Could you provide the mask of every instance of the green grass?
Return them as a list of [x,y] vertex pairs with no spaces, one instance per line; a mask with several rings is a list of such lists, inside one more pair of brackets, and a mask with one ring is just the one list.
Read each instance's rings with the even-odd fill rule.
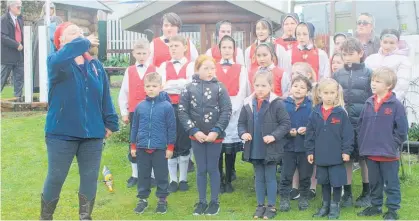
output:
[[13,87],[9,86],[6,86],[1,93],[1,97],[2,99],[13,98],[14,96]]
[[[108,140],[103,153],[101,168],[105,165],[109,167],[113,174],[115,181],[115,193],[109,193],[106,189],[105,185],[101,182],[102,176],[98,182],[98,188],[96,204],[93,214],[94,219],[107,220],[122,219],[126,220],[143,219],[213,219],[234,220],[251,219],[256,205],[255,193],[250,190],[253,185],[253,173],[251,165],[240,160],[236,162],[238,179],[232,183],[236,190],[233,194],[221,194],[221,211],[219,215],[214,217],[202,216],[197,217],[192,216],[193,206],[197,198],[197,191],[195,181],[195,173],[189,174],[188,178],[191,188],[188,192],[171,194],[168,199],[169,205],[169,212],[164,215],[153,214],[156,203],[153,190],[150,200],[150,207],[143,215],[135,215],[133,210],[137,202],[135,189],[126,189],[126,180],[130,175],[131,167],[127,160],[127,144],[117,143],[113,139]],[[30,219],[38,219],[40,207],[40,196],[47,171],[47,156],[43,130],[45,121],[45,113],[40,112],[28,114],[15,114],[3,113],[3,118],[1,123],[2,131],[1,170],[2,174],[1,191],[1,219],[25,220]],[[59,220],[78,219],[78,201],[77,196],[79,180],[77,163],[75,159],[61,193],[60,200],[54,218]],[[419,164],[413,164],[412,173],[407,180],[402,183],[402,194],[403,198],[400,213],[401,219],[417,219],[419,215],[417,208],[419,197],[417,184],[419,180]],[[300,212],[297,208],[297,202],[292,202],[292,211],[287,213],[279,213],[277,219],[308,220],[321,203],[319,194],[308,211]],[[354,208],[342,209],[341,219],[361,219],[355,215],[360,210]],[[359,195],[361,189],[359,171],[355,175],[354,196]],[[115,99],[119,91],[112,88],[112,94]],[[382,219],[379,217],[373,217],[369,219]]]

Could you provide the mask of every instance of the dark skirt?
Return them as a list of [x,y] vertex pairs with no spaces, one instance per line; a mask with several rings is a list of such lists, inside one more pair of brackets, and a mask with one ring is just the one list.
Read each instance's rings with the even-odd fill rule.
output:
[[320,166],[316,165],[316,177],[318,184],[329,184],[333,187],[340,187],[347,184],[347,178],[346,169],[343,163],[338,165],[326,166]]
[[224,143],[222,144],[222,148],[221,153],[230,154],[236,154],[238,152],[243,151],[243,145],[245,145],[241,142],[238,142],[234,143]]

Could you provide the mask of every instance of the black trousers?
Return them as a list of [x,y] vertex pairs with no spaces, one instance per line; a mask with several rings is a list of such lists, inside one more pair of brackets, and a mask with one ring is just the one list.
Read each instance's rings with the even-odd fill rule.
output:
[[151,192],[151,172],[153,168],[156,182],[156,196],[159,198],[165,198],[169,195],[168,188],[169,184],[168,177],[168,162],[166,158],[166,150],[156,150],[152,153],[148,153],[143,149],[137,149],[136,155],[137,153],[136,161],[137,159],[138,176],[138,180],[137,189],[138,193],[137,197],[141,199],[147,199]]
[[[137,163],[136,160],[136,158],[131,156],[131,151],[130,153],[131,147],[130,142],[128,142],[128,156],[127,156],[130,162],[133,163]],[[135,113],[131,112],[129,114],[130,126],[129,130],[128,139],[130,139],[130,137],[132,126],[133,114]]]
[[297,168],[299,173],[299,191],[302,196],[307,196],[311,183],[311,178],[313,171],[313,165],[308,162],[305,152],[291,152],[285,151],[282,160],[282,169],[280,177],[279,188],[279,192],[281,197],[289,197],[292,186],[292,182],[294,173]]
[[[219,168],[221,180],[221,183],[231,183],[233,169],[235,157],[235,153],[226,154],[225,152],[225,158],[222,156],[224,155],[224,153],[222,153],[220,154],[219,163]],[[225,160],[226,169],[225,176],[225,181],[223,178],[223,158],[224,158]]]

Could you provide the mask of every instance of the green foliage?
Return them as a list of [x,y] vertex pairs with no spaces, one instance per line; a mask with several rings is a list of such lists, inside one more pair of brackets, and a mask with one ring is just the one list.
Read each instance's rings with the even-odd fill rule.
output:
[[412,141],[419,141],[419,124],[414,123],[411,128],[410,128],[408,132],[409,140]]
[[118,56],[113,56],[103,62],[103,65],[106,67],[128,67],[130,63],[130,59],[128,55],[116,55]]
[[112,140],[119,143],[124,143],[128,144],[129,142],[129,124],[127,125],[123,123],[120,123],[120,130],[112,135]]

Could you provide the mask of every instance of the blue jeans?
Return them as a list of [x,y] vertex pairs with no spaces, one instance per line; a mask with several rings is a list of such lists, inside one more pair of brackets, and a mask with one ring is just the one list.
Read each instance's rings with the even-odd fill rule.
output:
[[255,189],[257,200],[258,205],[265,205],[265,196],[267,192],[268,204],[269,205],[274,207],[276,203],[277,191],[276,168],[276,163],[263,164],[263,162],[255,161],[253,163],[255,175]]
[[69,141],[50,138],[46,138],[47,151],[48,155],[48,173],[44,184],[43,197],[46,202],[49,202],[55,199],[59,198],[60,193],[65,180],[68,174],[69,169],[75,156],[77,157],[80,179],[79,193],[87,197],[89,201],[93,199],[96,196],[97,184],[102,153],[103,139],[84,139],[77,141]]

